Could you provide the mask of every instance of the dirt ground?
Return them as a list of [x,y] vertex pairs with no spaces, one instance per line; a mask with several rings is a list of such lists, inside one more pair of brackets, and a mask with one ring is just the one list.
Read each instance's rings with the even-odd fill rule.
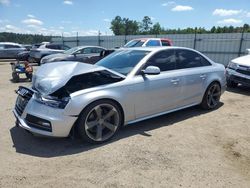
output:
[[101,145],[91,145],[71,138],[59,139],[36,137],[19,128],[15,127],[15,121],[12,111],[15,101],[16,95],[13,91],[20,85],[30,85],[26,82],[15,84],[10,81],[11,71],[9,63],[0,62],[0,182],[0,187],[82,187],[183,187],[246,187],[250,187],[250,89],[242,87],[225,92],[222,97],[220,107],[214,111],[203,111],[197,107],[191,108],[138,123],[123,128],[113,140]]

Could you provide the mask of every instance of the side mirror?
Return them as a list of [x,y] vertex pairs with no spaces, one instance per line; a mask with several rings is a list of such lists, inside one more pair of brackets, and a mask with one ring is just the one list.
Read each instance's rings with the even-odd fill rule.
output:
[[144,74],[151,75],[156,75],[160,74],[160,68],[155,66],[148,66],[146,69],[141,71],[143,75]]
[[250,49],[247,49],[248,54],[250,54]]

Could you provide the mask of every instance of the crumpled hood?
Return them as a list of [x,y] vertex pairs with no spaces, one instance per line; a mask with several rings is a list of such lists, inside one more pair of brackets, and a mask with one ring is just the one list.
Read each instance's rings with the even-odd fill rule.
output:
[[36,73],[33,76],[32,82],[32,86],[42,94],[47,95],[51,94],[59,89],[65,85],[72,76],[103,70],[108,70],[105,68],[100,66],[88,64],[78,62],[66,61],[68,62],[52,63],[46,64],[38,68]]
[[250,66],[250,55],[246,55],[241,57],[240,57],[232,60],[233,63],[236,63],[240,65],[246,66]]

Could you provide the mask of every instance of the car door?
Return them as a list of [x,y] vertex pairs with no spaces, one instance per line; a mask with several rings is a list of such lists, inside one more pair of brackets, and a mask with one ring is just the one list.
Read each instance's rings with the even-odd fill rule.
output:
[[206,66],[212,65],[207,61],[205,60],[206,59],[196,52],[190,50],[184,49],[179,49],[177,50],[176,51],[177,61],[176,68],[181,76],[181,95],[178,106],[179,107],[195,104],[201,102],[203,96],[204,88],[205,83],[207,78],[207,71]]
[[74,60],[77,61],[82,62],[86,62],[89,57],[91,54],[91,48],[89,47],[85,47],[87,48],[83,48],[79,50],[76,52],[75,51],[75,55]]
[[6,44],[5,47],[4,51],[5,49],[5,56],[8,58],[16,58],[17,52],[17,50],[20,48],[17,48],[18,46],[10,44]]
[[99,60],[100,58],[100,54],[102,50],[103,52],[103,49],[102,48],[92,47],[88,47],[86,48],[85,48],[79,51],[80,52],[76,54],[76,59],[79,61],[91,64],[93,64]]
[[135,92],[135,110],[136,118],[140,118],[151,115],[171,110],[176,108],[176,103],[178,103],[179,98],[181,89],[179,84],[180,80],[178,75],[176,75],[175,70],[176,59],[174,50],[166,50],[159,52],[150,58],[148,62],[141,68],[144,69],[148,66],[156,66],[160,68],[161,72],[159,75],[140,75],[135,76],[134,81],[135,83],[132,88]]

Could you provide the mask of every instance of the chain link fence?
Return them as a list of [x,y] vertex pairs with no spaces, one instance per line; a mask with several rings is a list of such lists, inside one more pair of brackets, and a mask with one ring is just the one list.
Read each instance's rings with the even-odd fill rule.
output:
[[203,53],[209,57],[214,61],[222,64],[227,65],[230,60],[245,54],[246,53],[246,49],[250,49],[250,33],[222,33],[220,34],[179,34],[157,35],[139,35],[117,36],[92,36],[70,37],[52,38],[52,42],[57,43],[62,43],[71,47],[77,46],[88,45],[101,46],[109,49],[110,48],[121,47],[129,41],[133,39],[140,38],[147,38],[151,37],[156,38],[168,38],[172,40],[175,46],[179,46],[191,48],[195,49]]

